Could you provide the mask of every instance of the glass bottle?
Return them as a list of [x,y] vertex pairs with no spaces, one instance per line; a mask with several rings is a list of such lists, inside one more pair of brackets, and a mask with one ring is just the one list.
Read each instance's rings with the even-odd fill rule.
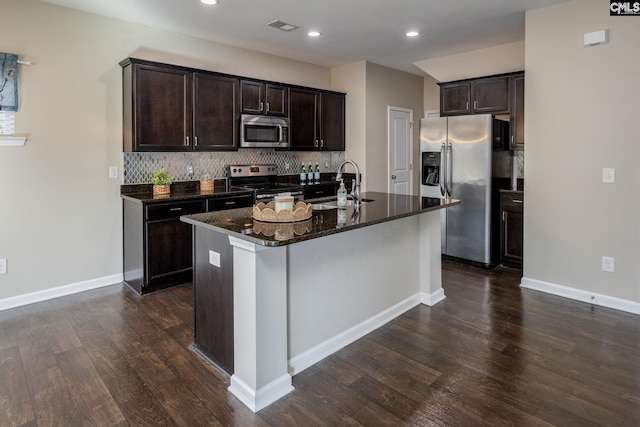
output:
[[302,186],[303,184],[304,186],[307,175],[304,162],[302,162],[302,165],[300,171],[300,179]]

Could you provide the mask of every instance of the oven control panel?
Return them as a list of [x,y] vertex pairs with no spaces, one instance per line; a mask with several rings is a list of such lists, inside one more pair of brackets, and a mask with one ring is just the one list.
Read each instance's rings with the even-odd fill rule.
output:
[[233,178],[238,177],[266,176],[277,175],[277,166],[274,164],[254,164],[252,165],[231,165],[227,166],[227,170],[228,176]]

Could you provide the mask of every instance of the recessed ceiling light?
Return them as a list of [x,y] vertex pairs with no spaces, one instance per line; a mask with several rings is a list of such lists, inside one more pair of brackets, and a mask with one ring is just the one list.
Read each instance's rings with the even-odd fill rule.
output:
[[201,2],[202,3],[208,5],[214,5],[218,3],[218,0],[200,0]]
[[321,35],[321,33],[317,31],[310,31],[309,33],[308,31],[308,36],[313,37],[317,37]]
[[420,33],[416,31],[410,31],[406,33],[406,36],[409,37],[417,37]]

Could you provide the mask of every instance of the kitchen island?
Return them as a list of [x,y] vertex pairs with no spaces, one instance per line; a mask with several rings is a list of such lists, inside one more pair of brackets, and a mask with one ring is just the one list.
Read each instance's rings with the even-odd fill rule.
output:
[[[419,304],[433,305],[445,298],[441,285],[440,210],[460,203],[456,200],[450,200],[370,192],[362,196],[370,201],[358,208],[316,210],[310,219],[294,223],[267,223],[252,220],[252,208],[235,209],[180,217],[194,227],[194,289],[196,318],[194,347],[217,364],[226,358],[228,364],[222,366],[232,376],[229,390],[253,411],[258,411],[293,390],[291,377]],[[226,309],[228,314],[212,323],[211,316]],[[227,308],[220,305],[219,297],[228,299]],[[223,356],[209,354],[209,348]],[[220,333],[225,325],[229,334]]]

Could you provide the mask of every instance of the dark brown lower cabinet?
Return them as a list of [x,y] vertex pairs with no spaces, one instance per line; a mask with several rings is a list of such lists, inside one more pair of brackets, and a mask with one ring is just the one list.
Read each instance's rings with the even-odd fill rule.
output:
[[502,264],[514,267],[521,268],[523,261],[523,220],[524,194],[519,191],[508,191],[506,192],[501,192],[500,201],[501,220],[500,235],[500,260]]
[[192,247],[191,226],[180,221],[179,216],[205,212],[206,206],[204,199],[180,202],[146,203],[123,199],[123,251],[124,255],[123,266],[124,282],[141,295],[157,290],[189,282],[192,280]]
[[143,202],[123,198],[123,250],[124,254],[123,267],[124,282],[139,294],[143,294],[173,286],[191,282],[193,277],[193,249],[192,226],[180,220],[179,216],[240,207],[247,207],[253,205],[253,194],[209,198],[202,197],[187,201]]

